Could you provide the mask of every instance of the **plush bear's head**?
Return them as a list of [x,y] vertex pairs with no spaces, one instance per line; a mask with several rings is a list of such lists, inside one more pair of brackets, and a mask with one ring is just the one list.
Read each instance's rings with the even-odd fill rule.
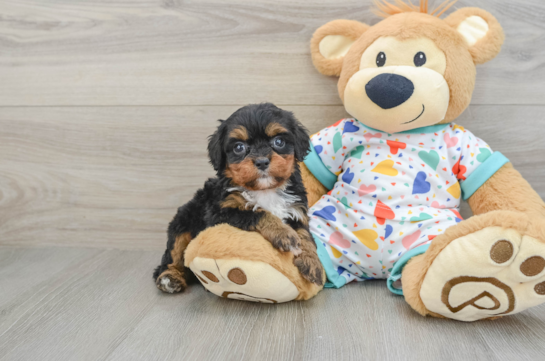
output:
[[443,20],[437,18],[451,5],[443,5],[430,14],[427,13],[427,1],[423,0],[419,7],[397,0],[395,5],[384,2],[378,3],[379,7],[386,19],[371,27],[360,22],[349,20],[337,20],[329,22],[316,31],[311,41],[311,49],[314,66],[323,74],[339,76],[338,91],[347,112],[367,126],[391,133],[452,121],[460,115],[469,105],[475,84],[476,64],[482,64],[494,58],[499,52],[504,39],[503,31],[499,23],[490,13],[478,8],[461,8]]

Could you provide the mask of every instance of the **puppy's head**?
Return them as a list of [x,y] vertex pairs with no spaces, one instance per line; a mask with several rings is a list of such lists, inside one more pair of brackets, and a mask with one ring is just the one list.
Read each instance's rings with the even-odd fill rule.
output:
[[247,105],[238,110],[226,120],[222,121],[216,132],[210,138],[208,148],[210,161],[219,176],[224,176],[231,179],[232,183],[250,190],[259,190],[272,189],[283,185],[290,177],[296,168],[296,162],[302,161],[309,150],[309,138],[306,130],[295,118],[291,112],[285,111],[269,103]]

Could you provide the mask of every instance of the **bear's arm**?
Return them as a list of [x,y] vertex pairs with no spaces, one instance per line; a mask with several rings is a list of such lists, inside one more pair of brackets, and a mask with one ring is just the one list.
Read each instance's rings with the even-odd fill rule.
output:
[[308,169],[306,165],[302,162],[299,163],[302,179],[307,193],[308,203],[309,208],[315,204],[323,195],[327,193],[326,187],[321,184],[318,180]]
[[477,215],[496,210],[510,210],[523,212],[530,215],[545,217],[545,204],[539,195],[513,166],[511,163],[507,163],[501,168],[476,191],[468,200],[468,202],[474,214]]

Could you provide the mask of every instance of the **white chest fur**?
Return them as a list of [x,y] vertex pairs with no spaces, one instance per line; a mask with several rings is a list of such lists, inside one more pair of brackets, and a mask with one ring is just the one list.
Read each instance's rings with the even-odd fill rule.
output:
[[301,202],[300,198],[292,194],[285,192],[285,190],[279,188],[270,190],[252,191],[235,188],[236,190],[240,191],[242,196],[248,201],[247,206],[248,208],[253,207],[254,211],[260,208],[271,213],[284,221],[288,219],[298,220],[302,220],[305,215],[303,213],[300,208],[297,208],[293,206],[296,202]]

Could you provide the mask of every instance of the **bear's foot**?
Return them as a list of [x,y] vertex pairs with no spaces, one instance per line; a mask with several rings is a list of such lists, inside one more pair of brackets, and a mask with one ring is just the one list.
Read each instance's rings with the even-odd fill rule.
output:
[[529,236],[524,236],[513,230],[496,227],[490,227],[451,242],[439,255],[428,270],[420,292],[421,299],[428,310],[446,317],[464,321],[472,321],[484,318],[513,314],[545,302],[545,245]]
[[[267,303],[280,303],[295,300],[306,300],[316,295],[324,287],[310,282],[302,276],[294,263],[294,254],[290,252],[283,252],[276,249],[257,232],[246,232],[225,224],[221,224],[201,232],[189,245],[185,253],[185,266],[190,268],[206,289],[216,295],[224,298]],[[325,273],[322,269],[321,279],[325,280]]]
[[217,259],[196,257],[190,264],[190,268],[207,290],[221,297],[248,301],[268,303],[278,303],[291,301],[296,299],[299,294],[297,288],[288,278],[268,264],[260,262],[237,259]]
[[[545,243],[524,231],[529,220],[523,220],[514,228],[502,224],[503,217],[492,219],[487,215],[480,217],[476,224],[468,224],[470,231],[465,235],[453,239],[449,242],[443,239],[443,245],[439,245],[441,249],[430,250],[407,265],[408,276],[416,273],[414,267],[425,267],[429,265],[420,282],[419,298],[427,311],[422,313],[464,321],[472,321],[488,318],[494,318],[517,313],[545,302]],[[479,223],[488,224],[479,230]],[[405,290],[405,269],[403,275],[403,285]],[[474,223],[471,218],[467,223]],[[409,285],[414,280],[408,280]]]

